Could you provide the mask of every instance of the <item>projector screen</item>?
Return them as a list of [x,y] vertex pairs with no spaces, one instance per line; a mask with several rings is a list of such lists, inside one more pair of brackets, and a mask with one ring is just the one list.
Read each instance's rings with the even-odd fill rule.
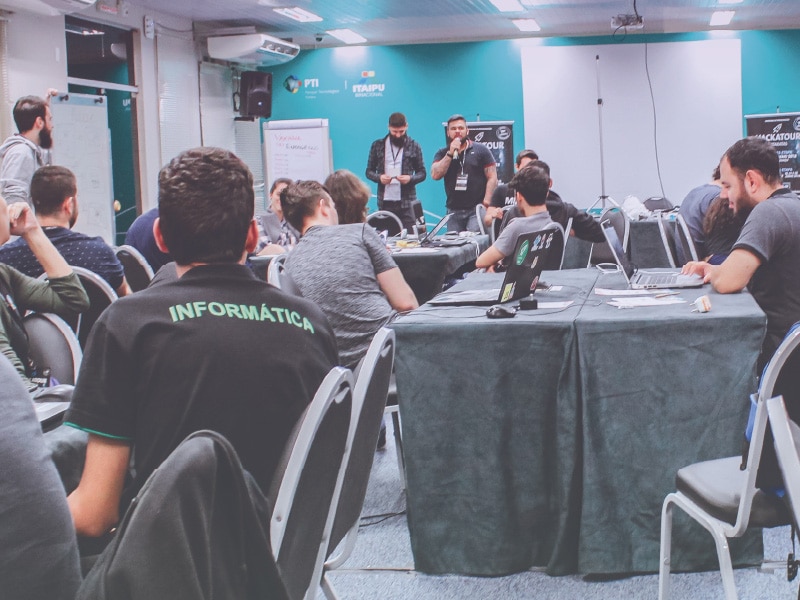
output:
[[[664,195],[677,206],[689,190],[708,181],[723,152],[742,135],[741,56],[739,39],[640,44],[577,46],[524,46],[521,50],[526,148],[532,148],[550,165],[555,189],[565,201],[584,208],[596,203],[602,192],[600,126],[602,122],[602,151],[605,194],[620,203],[630,194],[642,199],[662,195],[658,172],[659,164]],[[598,112],[598,96],[604,101]]]

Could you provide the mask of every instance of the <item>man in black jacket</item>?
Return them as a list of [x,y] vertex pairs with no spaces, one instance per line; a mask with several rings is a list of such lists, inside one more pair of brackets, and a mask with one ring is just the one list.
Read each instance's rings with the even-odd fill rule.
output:
[[[563,226],[566,235],[574,234],[578,238],[592,242],[603,242],[605,239],[600,225],[591,215],[569,203],[563,201],[557,193],[550,189],[547,197],[546,204],[551,219]],[[506,183],[498,186],[493,195],[490,206],[487,210],[484,222],[487,227],[494,226],[493,221],[497,219],[502,220],[504,216],[504,206],[511,206],[506,210],[511,212],[505,220],[506,223],[517,216],[515,196]],[[526,149],[519,152],[516,158],[515,165],[517,171],[530,164],[543,168],[549,177],[550,171],[549,166],[545,162],[538,160],[538,156],[534,150]],[[572,217],[571,232],[566,231],[566,226]],[[552,189],[552,177],[549,185]]]
[[365,175],[370,180],[377,183],[378,209],[391,212],[398,216],[409,233],[415,224],[413,205],[417,200],[415,186],[425,180],[427,175],[421,148],[418,143],[407,135],[408,124],[404,113],[394,112],[389,119],[389,134],[375,141],[371,146]]

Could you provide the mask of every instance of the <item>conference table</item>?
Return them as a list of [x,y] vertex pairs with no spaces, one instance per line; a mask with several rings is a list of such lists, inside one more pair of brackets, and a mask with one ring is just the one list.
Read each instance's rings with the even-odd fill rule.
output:
[[[392,256],[420,304],[426,302],[441,291],[446,279],[473,269],[476,258],[489,247],[489,235],[475,235],[466,237],[462,245],[416,248],[397,248],[392,243]],[[255,274],[263,280],[267,279],[268,266],[274,255],[248,257],[249,263]]]
[[476,258],[489,247],[489,235],[476,235],[467,237],[463,245],[414,248],[393,248],[392,256],[403,274],[405,279],[414,292],[419,304],[425,303],[442,290],[443,285],[447,277],[451,277],[473,269]]
[[[663,299],[686,302],[622,309],[607,304],[614,297],[596,295],[594,288],[624,289],[622,274],[602,274],[594,268],[543,273],[552,289],[537,291],[539,309],[519,312],[511,319],[489,320],[483,307],[425,305],[392,323],[397,336],[396,372],[407,475],[408,522],[416,569],[433,574],[501,575],[543,566],[549,574],[657,572],[661,506],[665,495],[673,490],[676,469],[700,460],[738,454],[748,410],[748,395],[755,390],[755,365],[765,328],[765,316],[749,294],[718,295],[706,286]],[[712,540],[697,524],[675,516],[673,570],[708,569],[717,565]],[[764,552],[758,530],[732,544],[735,564],[757,564]],[[474,273],[452,290],[499,287],[499,275]],[[710,297],[712,308],[708,313],[692,312],[690,303],[704,293]]]

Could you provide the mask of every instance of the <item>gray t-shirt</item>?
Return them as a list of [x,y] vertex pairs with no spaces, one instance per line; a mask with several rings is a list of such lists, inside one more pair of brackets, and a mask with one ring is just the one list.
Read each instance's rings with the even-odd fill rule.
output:
[[764,343],[762,359],[769,358],[792,325],[800,319],[800,200],[789,190],[779,190],[770,198],[757,204],[747,219],[733,249],[744,249],[753,253],[761,260],[761,264],[753,275],[747,288],[767,315],[767,337]]
[[363,223],[332,226],[314,226],[307,230],[286,260],[286,270],[299,287],[304,297],[316,303],[325,313],[334,331],[338,343],[341,365],[353,368],[364,355],[375,333],[396,314],[379,286],[377,275],[397,266],[380,237],[373,228]]
[[518,237],[523,234],[530,233],[534,233],[543,229],[553,223],[548,212],[544,211],[529,217],[518,217],[510,221],[497,238],[494,243],[495,248],[505,257],[509,256],[514,251]]

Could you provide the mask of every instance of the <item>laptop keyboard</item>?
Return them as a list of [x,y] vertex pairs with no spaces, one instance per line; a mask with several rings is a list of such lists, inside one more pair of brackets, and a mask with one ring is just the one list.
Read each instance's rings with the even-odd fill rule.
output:
[[660,285],[669,284],[676,281],[676,274],[655,274],[653,275],[640,275],[637,282],[638,284],[647,285]]

